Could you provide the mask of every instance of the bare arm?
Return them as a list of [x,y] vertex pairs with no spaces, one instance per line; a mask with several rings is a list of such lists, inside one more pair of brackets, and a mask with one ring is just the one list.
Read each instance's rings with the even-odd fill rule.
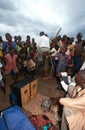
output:
[[83,95],[82,93],[81,96],[73,98],[61,98],[60,101],[61,104],[69,108],[76,110],[85,110],[85,88],[84,91],[82,90]]

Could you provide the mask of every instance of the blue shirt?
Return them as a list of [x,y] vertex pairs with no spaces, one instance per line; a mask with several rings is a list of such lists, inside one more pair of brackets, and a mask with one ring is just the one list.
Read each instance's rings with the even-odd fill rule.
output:
[[9,52],[9,48],[12,47],[16,50],[16,43],[12,41],[11,44],[7,45],[7,42],[3,42],[2,44],[2,48],[5,55],[6,54]]

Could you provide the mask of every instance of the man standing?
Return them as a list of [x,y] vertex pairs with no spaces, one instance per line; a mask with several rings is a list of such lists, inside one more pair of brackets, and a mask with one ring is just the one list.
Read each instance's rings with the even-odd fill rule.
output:
[[39,40],[38,45],[43,51],[46,50],[44,51],[48,51],[50,47],[49,43],[49,39],[47,35],[45,35],[43,31],[41,33],[40,31],[40,36]]
[[82,35],[83,34],[79,33],[77,35],[77,41],[75,43],[75,48],[73,60],[75,72],[75,74],[79,71],[82,65],[82,59],[84,50],[85,42],[83,39],[82,41]]
[[44,31],[40,32],[40,37],[38,43],[38,50],[40,54],[40,60],[43,61],[43,55],[46,51],[48,54],[50,46],[50,42],[48,36],[44,34],[46,33],[42,32]]

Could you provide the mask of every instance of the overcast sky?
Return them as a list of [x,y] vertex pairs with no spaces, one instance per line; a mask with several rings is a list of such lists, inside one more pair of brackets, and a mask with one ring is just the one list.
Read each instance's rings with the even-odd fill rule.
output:
[[82,32],[84,37],[85,37],[85,0],[0,0],[0,35],[3,36],[3,40],[6,32],[12,33],[11,34],[12,36],[17,35],[21,35],[24,41],[26,39],[26,35],[28,35],[28,34],[32,37],[38,38],[36,37],[39,36],[39,32],[42,31],[43,31],[49,35],[47,36],[53,37],[55,36],[59,29],[60,28],[62,28],[60,32],[60,36],[61,35],[67,34],[68,36],[72,36],[76,37],[76,35],[78,32]]

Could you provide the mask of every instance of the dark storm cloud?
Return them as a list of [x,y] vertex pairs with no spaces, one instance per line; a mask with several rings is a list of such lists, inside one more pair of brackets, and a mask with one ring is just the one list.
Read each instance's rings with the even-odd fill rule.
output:
[[9,10],[15,10],[16,8],[14,4],[14,0],[13,2],[10,0],[0,0],[0,9]]
[[18,27],[20,27],[24,34],[25,33],[29,33],[27,32],[32,33],[36,34],[34,35],[39,35],[39,32],[43,30],[46,33],[50,36],[53,35],[51,36],[55,35],[55,31],[56,25],[52,25],[48,23],[46,23],[35,16],[33,17],[36,17],[35,20],[31,19],[28,14],[27,18],[24,14],[24,11],[22,15],[19,11],[21,9],[19,8],[17,9],[15,5],[16,2],[15,2],[11,0],[7,1],[8,0],[1,0],[0,3],[0,14],[1,20],[0,18],[0,23],[3,24],[3,29],[1,30],[6,31],[4,28],[4,25],[10,27],[14,27],[16,31],[18,31]]
[[30,32],[32,32],[37,35],[39,35],[40,31],[44,31],[46,33],[50,36],[54,36],[57,32],[59,27],[57,25],[53,25],[43,22],[39,20],[38,21],[36,20],[30,19],[32,18],[27,17],[20,15],[22,16],[20,16],[17,18],[16,19],[17,23],[16,26],[21,26],[23,28],[23,32],[27,33],[26,32],[32,33]]
[[1,16],[0,23],[1,23],[12,26],[15,26],[17,22],[16,19],[16,14],[13,12],[8,10],[4,10],[0,12],[0,18]]
[[9,26],[7,25],[11,26],[15,26],[17,22],[16,20],[17,16],[16,18],[17,12],[17,6],[15,5],[13,0],[0,0],[0,24],[3,24]]
[[[85,12],[84,14],[85,10],[85,0],[80,1],[82,0],[75,0],[77,1],[70,0],[72,1],[68,1],[64,4],[66,4],[66,8],[67,12],[66,12],[68,19],[67,23],[66,24],[65,29],[67,27],[69,31],[70,32],[74,34],[77,34],[77,32],[82,32],[83,33],[84,32],[85,24]],[[85,36],[85,33],[84,34]]]
[[[62,27],[60,34],[61,35],[67,34],[68,35],[76,35],[76,33],[81,31],[85,36],[84,26],[85,28],[85,16],[84,12],[85,8],[84,9],[85,2],[84,0],[80,1],[82,0],[73,1],[75,0],[67,1],[69,0],[64,0],[62,4],[62,0],[56,1],[58,0],[54,0],[49,2],[49,0],[45,0],[41,1],[42,0],[38,0],[35,2],[40,2],[36,4],[34,1],[29,1],[29,5],[28,2],[28,0],[23,0],[25,1],[19,0],[0,0],[0,33],[2,34],[11,29],[12,34],[16,33],[20,33],[23,35],[30,33],[29,34],[39,35],[39,31],[43,31],[48,34],[48,36],[52,37],[55,36],[59,28]],[[35,10],[39,8],[37,7],[42,7],[43,9],[42,4],[43,2],[47,4],[44,5],[46,10],[43,15],[43,13],[42,10],[37,10],[37,11]],[[47,15],[45,14],[47,10],[47,13],[48,11]],[[31,2],[31,6],[29,6],[30,4]],[[32,5],[34,5],[33,7],[32,9]]]

